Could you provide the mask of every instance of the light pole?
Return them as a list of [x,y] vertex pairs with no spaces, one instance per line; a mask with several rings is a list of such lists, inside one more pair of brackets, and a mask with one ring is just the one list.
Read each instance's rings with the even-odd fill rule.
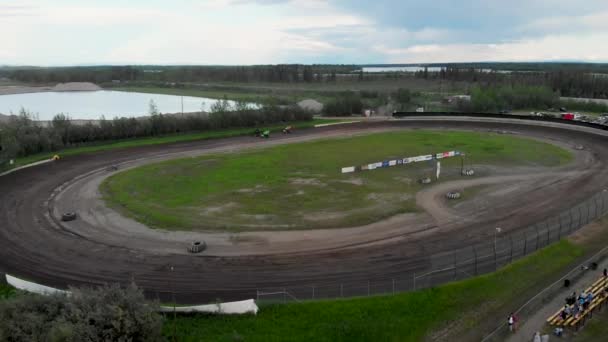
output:
[[[175,293],[173,285],[173,282],[171,282],[171,288],[173,304],[173,341],[176,341],[176,308]],[[170,266],[171,276],[170,274],[170,279],[173,279],[173,275],[174,267],[172,266]]]
[[495,266],[495,270],[497,270],[497,235],[503,230],[499,227],[496,227],[494,233],[494,252]]

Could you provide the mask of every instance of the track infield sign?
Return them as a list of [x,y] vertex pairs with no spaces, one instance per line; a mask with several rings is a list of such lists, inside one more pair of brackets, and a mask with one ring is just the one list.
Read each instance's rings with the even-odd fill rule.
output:
[[367,164],[360,166],[353,166],[345,167],[341,168],[341,173],[352,173],[358,171],[362,171],[373,170],[379,168],[383,168],[406,164],[432,160],[435,159],[441,159],[448,158],[456,156],[464,156],[465,154],[459,151],[448,151],[448,152],[410,157],[400,159],[388,160],[385,161]]

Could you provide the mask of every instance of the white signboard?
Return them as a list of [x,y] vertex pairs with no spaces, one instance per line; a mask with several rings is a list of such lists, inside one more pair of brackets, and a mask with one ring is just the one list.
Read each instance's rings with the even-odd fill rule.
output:
[[351,173],[355,171],[355,167],[353,166],[349,167],[342,168],[342,173]]

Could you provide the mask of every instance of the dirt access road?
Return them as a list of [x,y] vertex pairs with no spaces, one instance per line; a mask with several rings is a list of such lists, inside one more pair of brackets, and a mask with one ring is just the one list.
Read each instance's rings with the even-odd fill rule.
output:
[[[170,299],[174,294],[179,302],[192,303],[217,300],[232,300],[255,297],[258,289],[269,290],[287,287],[297,296],[308,297],[313,283],[317,286],[318,296],[336,296],[341,293],[319,293],[322,285],[347,295],[361,294],[361,286],[372,292],[381,290],[375,284],[391,279],[411,279],[411,273],[429,269],[431,255],[488,239],[497,225],[508,231],[514,231],[541,220],[586,199],[608,185],[608,146],[605,132],[590,129],[555,125],[549,127],[512,121],[457,119],[429,119],[354,124],[298,131],[292,136],[273,136],[269,142],[247,137],[127,149],[65,158],[59,162],[26,169],[0,178],[0,270],[21,277],[55,287],[112,282],[126,283],[133,280],[145,289],[149,296]],[[577,162],[558,170],[545,170],[528,180],[529,170],[504,170],[493,177],[513,177],[500,179],[511,191],[500,191],[500,186],[494,183],[486,193],[486,206],[465,208],[457,220],[437,221],[421,231],[412,232],[407,225],[396,234],[329,249],[306,249],[297,253],[289,252],[224,256],[190,255],[151,245],[134,232],[126,244],[119,244],[106,239],[113,234],[103,233],[101,224],[97,236],[92,225],[79,231],[77,225],[68,230],[52,219],[49,202],[55,190],[81,176],[117,164],[130,162],[136,159],[158,159],[165,155],[217,149],[239,149],[253,144],[284,143],[294,140],[363,133],[373,130],[418,129],[456,129],[486,131],[499,129],[568,146],[583,145],[586,150],[577,152]],[[405,282],[397,286],[397,290],[409,288]],[[452,208],[437,209],[440,214]],[[515,186],[522,181],[530,186]],[[335,284],[345,284],[339,289]]]

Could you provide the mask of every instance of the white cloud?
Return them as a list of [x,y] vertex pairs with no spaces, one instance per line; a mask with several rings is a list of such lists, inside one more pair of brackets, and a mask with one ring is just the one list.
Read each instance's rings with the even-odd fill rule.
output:
[[414,63],[492,61],[548,61],[571,60],[604,61],[608,60],[608,46],[597,42],[608,41],[608,32],[598,32],[579,35],[575,34],[565,35],[555,35],[534,39],[524,39],[520,41],[495,44],[456,44],[434,45],[417,45],[401,49],[386,49],[385,53],[389,56],[388,61],[392,63]]
[[132,3],[118,7],[99,2],[62,3],[27,0],[3,2],[0,6],[0,64],[24,64],[57,65],[90,63],[245,64],[298,62],[350,62],[361,63],[394,62],[444,62],[494,60],[510,61],[574,59],[608,61],[608,48],[603,47],[608,38],[608,10],[576,16],[543,17],[542,13],[530,23],[512,29],[518,40],[509,42],[488,40],[486,44],[472,44],[475,33],[469,28],[450,28],[449,22],[442,28],[430,26],[411,29],[405,21],[402,26],[388,26],[368,13],[340,10],[326,0],[210,0],[184,6],[156,5],[145,6]]

